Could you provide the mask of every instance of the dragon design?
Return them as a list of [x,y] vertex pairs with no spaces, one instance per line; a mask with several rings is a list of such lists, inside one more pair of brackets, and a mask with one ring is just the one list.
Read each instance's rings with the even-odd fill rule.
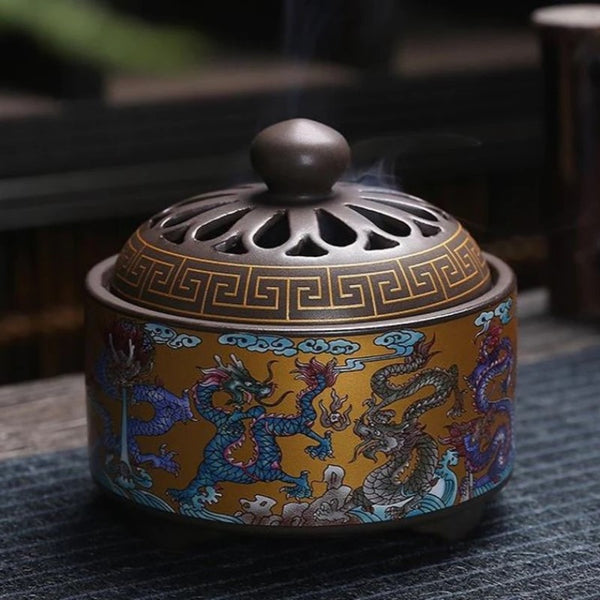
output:
[[[280,481],[285,484],[282,489],[289,497],[300,498],[310,497],[312,493],[307,470],[296,476],[286,473],[281,466],[282,452],[276,438],[301,434],[315,441],[316,445],[307,446],[306,451],[311,457],[323,460],[332,455],[331,434],[328,430],[322,437],[311,429],[318,415],[313,406],[314,401],[325,389],[334,385],[337,375],[334,360],[324,365],[313,358],[307,363],[296,361],[295,377],[305,382],[306,387],[297,394],[296,414],[290,415],[269,414],[266,408],[278,405],[290,392],[286,392],[277,400],[271,403],[265,401],[275,392],[270,362],[268,366],[269,376],[265,381],[256,380],[237,357],[231,354],[231,365],[225,365],[219,357],[215,357],[216,367],[201,370],[204,375],[190,391],[190,395],[199,414],[216,427],[216,433],[205,447],[203,458],[196,475],[184,489],[168,489],[169,495],[183,506],[188,505],[197,506],[200,497],[214,496],[214,491],[221,481],[249,484],[259,481]],[[253,456],[246,462],[236,460],[232,452],[243,444],[248,434],[254,449]],[[222,391],[228,392],[231,411],[217,406],[213,402],[214,395]],[[245,424],[245,420],[249,421],[248,430]]]
[[348,395],[340,397],[333,388],[331,391],[331,402],[328,409],[320,398],[318,403],[321,411],[320,422],[323,427],[332,428],[336,431],[343,431],[351,425],[351,420],[349,416],[353,406],[349,405],[342,413],[343,404],[348,400]]
[[[480,346],[477,363],[473,372],[464,378],[473,394],[473,404],[478,416],[465,423],[453,423],[448,426],[449,435],[439,441],[453,445],[466,462],[467,476],[461,485],[461,496],[466,499],[472,495],[476,496],[486,491],[493,485],[499,482],[512,462],[514,451],[512,440],[512,403],[506,395],[513,376],[514,358],[511,340],[507,337],[502,337],[502,326],[493,326],[488,331]],[[493,402],[490,398],[490,386],[500,378],[501,397]],[[485,474],[480,477],[475,475],[484,470]]]
[[[436,470],[439,462],[437,442],[425,429],[418,419],[427,412],[443,405],[453,392],[456,399],[448,414],[454,416],[462,413],[462,394],[458,387],[458,370],[455,364],[446,370],[438,367],[423,369],[434,353],[429,352],[436,338],[428,342],[424,339],[416,344],[412,353],[401,362],[386,366],[376,371],[371,378],[372,397],[363,402],[368,407],[355,423],[354,431],[361,439],[354,452],[354,461],[360,454],[376,462],[378,452],[388,457],[387,461],[370,472],[366,477],[361,487],[354,490],[353,499],[356,506],[372,512],[374,504],[387,506],[386,513],[388,518],[401,518],[418,506],[437,480]],[[396,412],[391,406],[416,394],[424,388],[432,388],[432,393],[411,403],[404,411],[400,421],[395,420]],[[392,378],[415,373],[406,383],[394,384]]]
[[[179,473],[179,466],[175,459],[176,453],[167,449],[166,444],[161,444],[157,453],[143,453],[140,449],[137,438],[147,436],[160,436],[166,433],[177,423],[186,423],[196,420],[191,410],[189,399],[185,393],[180,397],[174,394],[158,382],[154,384],[132,384],[129,389],[129,405],[149,403],[153,410],[152,418],[145,420],[129,417],[127,428],[127,447],[129,457],[137,467],[146,464],[175,474]],[[121,447],[120,438],[112,432],[112,420],[107,408],[95,401],[93,405],[102,420],[103,424],[102,442],[107,451],[116,455]],[[110,372],[108,357],[104,355],[97,364],[95,374],[96,380],[105,394],[112,398],[120,398],[119,386]]]

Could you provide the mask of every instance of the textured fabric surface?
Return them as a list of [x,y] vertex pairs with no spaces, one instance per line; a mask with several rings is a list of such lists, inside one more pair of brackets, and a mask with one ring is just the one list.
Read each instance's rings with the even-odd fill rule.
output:
[[179,598],[308,600],[321,599],[402,600],[425,599],[600,599],[600,399],[600,347],[585,352],[522,367],[518,384],[517,437],[518,459],[515,474],[505,489],[489,506],[481,524],[467,540],[451,543],[424,536],[390,533],[329,540],[272,540],[213,538],[186,555],[167,552],[136,536],[96,492],[89,477],[84,449],[0,462],[0,598],[81,599],[175,599]]

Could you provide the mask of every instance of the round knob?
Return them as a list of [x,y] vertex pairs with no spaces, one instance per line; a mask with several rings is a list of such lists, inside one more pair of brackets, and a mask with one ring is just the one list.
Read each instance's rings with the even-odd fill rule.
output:
[[299,198],[326,195],[348,166],[350,159],[350,150],[346,139],[332,128],[318,122],[306,119],[292,119],[275,124],[261,131],[255,138],[251,145],[250,154],[253,167],[265,182],[271,192],[278,194],[292,195]]

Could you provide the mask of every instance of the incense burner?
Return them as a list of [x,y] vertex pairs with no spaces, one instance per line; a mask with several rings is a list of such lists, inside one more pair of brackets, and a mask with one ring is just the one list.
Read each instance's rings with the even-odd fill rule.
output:
[[504,485],[514,464],[513,418],[516,348],[515,278],[507,265],[482,251],[458,221],[432,204],[398,191],[337,181],[351,160],[348,144],[338,132],[314,121],[296,119],[271,126],[259,134],[251,146],[252,163],[264,182],[199,195],[172,206],[142,224],[119,253],[94,267],[87,277],[87,377],[91,475],[106,493],[152,518],[167,517],[172,524],[266,532],[348,532],[394,526],[434,532],[450,537],[463,534],[476,524],[484,503]]

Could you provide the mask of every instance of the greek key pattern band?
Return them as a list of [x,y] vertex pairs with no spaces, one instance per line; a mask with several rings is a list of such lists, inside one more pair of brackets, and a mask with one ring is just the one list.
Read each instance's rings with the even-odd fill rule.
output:
[[488,283],[490,275],[486,262],[477,245],[465,230],[460,228],[452,238],[424,252],[389,260],[353,265],[296,267],[251,265],[212,261],[183,256],[148,244],[137,232],[122,251],[116,266],[113,290],[118,295],[140,306],[187,317],[244,323],[260,322],[309,324],[327,321],[359,322],[410,315],[425,310],[439,310],[477,297]]

